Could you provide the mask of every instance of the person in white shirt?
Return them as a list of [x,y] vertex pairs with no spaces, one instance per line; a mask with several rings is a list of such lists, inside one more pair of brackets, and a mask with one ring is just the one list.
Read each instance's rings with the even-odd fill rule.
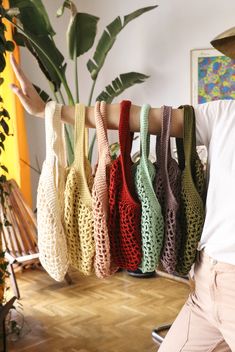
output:
[[[158,351],[165,352],[210,352],[214,351],[221,352],[235,351],[235,150],[235,101],[229,100],[219,100],[195,106],[197,145],[206,145],[208,153],[208,188],[206,206],[206,218],[200,242],[198,246],[198,254],[194,269],[195,291],[190,294],[188,299],[172,326]],[[20,88],[12,83],[11,87],[13,91],[19,98],[25,109],[31,114],[38,117],[44,118],[45,104],[11,55],[11,63],[20,84]],[[183,133],[183,109],[173,109],[171,129],[171,136],[182,137]],[[110,104],[107,108],[107,128],[112,129],[118,129],[119,117],[119,104]],[[161,108],[152,108],[150,112],[149,127],[149,133],[156,134],[160,132],[161,124]],[[139,130],[139,120],[140,106],[132,105],[130,113],[130,129],[134,132]],[[74,107],[63,105],[62,110],[62,121],[74,124]],[[93,107],[86,107],[86,126],[95,127]]]

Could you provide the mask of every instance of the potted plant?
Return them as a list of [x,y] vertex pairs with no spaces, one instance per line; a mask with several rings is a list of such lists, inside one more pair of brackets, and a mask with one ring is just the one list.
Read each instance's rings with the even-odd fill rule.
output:
[[[4,17],[15,26],[14,38],[17,44],[26,47],[36,59],[43,73],[49,82],[51,93],[51,97],[37,86],[36,88],[45,101],[52,98],[61,103],[72,105],[79,102],[79,81],[77,71],[77,64],[80,57],[89,50],[93,50],[93,55],[88,61],[86,66],[90,74],[91,82],[91,88],[87,103],[88,106],[92,104],[94,99],[94,89],[107,56],[115,43],[120,32],[132,21],[143,14],[156,8],[157,5],[145,7],[128,14],[122,18],[118,16],[110,23],[106,27],[98,41],[96,48],[93,47],[97,32],[97,27],[99,18],[91,14],[78,12],[77,8],[74,1],[68,0],[64,1],[62,5],[57,12],[58,17],[62,16],[65,10],[68,9],[71,15],[66,34],[67,46],[70,58],[74,66],[75,94],[72,93],[66,75],[66,69],[69,63],[65,62],[64,56],[57,47],[54,38],[56,34],[51,25],[46,9],[41,0],[9,0],[10,8],[5,10]],[[137,72],[125,72],[116,77],[105,89],[96,96],[95,100],[104,100],[108,103],[127,89],[135,84],[142,83],[149,77],[145,74]],[[65,128],[69,165],[73,160],[73,127],[67,125]],[[90,146],[89,155],[89,159],[91,160],[92,153],[95,137],[94,137]],[[65,97],[62,92],[62,87],[64,88]]]

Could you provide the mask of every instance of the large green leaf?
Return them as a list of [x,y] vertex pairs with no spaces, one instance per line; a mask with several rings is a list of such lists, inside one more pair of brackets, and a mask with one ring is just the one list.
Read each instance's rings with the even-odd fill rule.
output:
[[18,45],[26,46],[36,59],[42,71],[45,75],[49,81],[53,83],[55,91],[59,89],[61,84],[61,80],[58,75],[54,68],[43,53],[44,51],[48,57],[52,60],[54,64],[64,75],[66,66],[64,63],[64,57],[55,45],[53,39],[48,36],[37,36],[25,30],[25,33],[32,39],[42,48],[43,52],[26,37],[25,34],[18,32],[16,29],[14,32],[14,39]]
[[93,58],[88,61],[87,66],[93,80],[95,80],[104,63],[106,57],[108,53],[112,47],[115,41],[117,36],[120,32],[129,22],[138,17],[142,14],[153,9],[159,5],[151,6],[139,9],[125,16],[122,23],[120,16],[116,17],[114,21],[109,24],[104,31],[97,45]]
[[[101,92],[97,98],[95,99],[98,101],[106,101],[106,103],[111,103],[115,97],[116,97],[122,93],[128,88],[134,85],[139,83],[143,83],[149,76],[146,75],[141,73],[135,72],[130,72],[128,73],[120,74],[120,76],[113,80],[111,84],[105,87],[105,90]],[[89,150],[88,158],[91,162],[92,158],[93,152],[95,142],[96,134],[94,134]]]
[[67,40],[70,58],[73,59],[76,57],[78,57],[88,51],[92,46],[94,42],[97,30],[97,23],[99,19],[98,17],[85,13],[77,13],[71,17],[67,32]]
[[14,7],[19,8],[20,12],[20,19],[23,24],[25,29],[29,30],[32,33],[38,36],[45,36],[49,34],[51,36],[56,35],[50,23],[49,17],[41,0],[10,0],[10,7]]
[[127,72],[129,73],[120,74],[120,76],[114,79],[111,84],[105,87],[105,90],[100,93],[96,100],[102,101],[103,100],[107,102],[107,103],[111,103],[115,97],[116,97],[122,93],[128,88],[138,83],[143,83],[149,76],[146,75],[141,73],[135,72]]
[[48,57],[62,74],[64,75],[65,69],[64,58],[61,52],[58,50],[52,37],[55,33],[51,26],[47,13],[41,0],[10,0],[10,5],[13,7],[18,7],[20,11],[18,17],[23,27],[25,34],[37,44],[42,50],[42,51],[35,45],[22,33],[15,32],[14,37],[18,45],[24,44],[36,58],[43,72],[46,76],[54,85],[56,91],[58,90],[61,84],[61,80],[58,76],[58,74],[48,59]]

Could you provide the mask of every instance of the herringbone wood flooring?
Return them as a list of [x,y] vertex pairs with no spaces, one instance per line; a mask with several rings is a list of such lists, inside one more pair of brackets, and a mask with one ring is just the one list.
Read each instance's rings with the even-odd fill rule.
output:
[[187,297],[189,289],[185,284],[179,283],[163,278],[140,279],[131,277],[124,272],[119,272],[109,279],[101,280],[94,277],[84,277],[73,271],[71,276],[74,283],[70,286],[65,283],[54,282],[44,271],[28,269],[21,273],[16,273],[20,289],[24,314],[27,324],[31,331],[16,342],[9,342],[9,351],[14,352],[151,352],[156,351],[156,347],[151,338],[151,331],[157,325],[172,321]]

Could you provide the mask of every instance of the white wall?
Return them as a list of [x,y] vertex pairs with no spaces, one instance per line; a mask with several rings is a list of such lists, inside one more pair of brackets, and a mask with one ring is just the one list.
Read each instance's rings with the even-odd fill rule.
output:
[[[117,102],[124,98],[129,99],[136,104],[148,103],[154,106],[160,106],[164,104],[175,106],[186,103],[190,103],[190,49],[210,47],[210,41],[218,34],[226,29],[235,25],[235,0],[199,0],[195,1],[189,0],[151,0],[141,1],[121,0],[117,1],[111,0],[75,0],[79,11],[93,14],[100,17],[98,39],[104,27],[118,15],[125,15],[141,7],[159,4],[158,8],[143,15],[131,23],[123,30],[108,57],[97,84],[94,97],[121,72],[136,71],[152,76],[143,84],[137,85],[120,95]],[[31,158],[31,164],[35,166],[37,157],[41,165],[45,155],[44,125],[42,120],[26,116]],[[56,43],[67,59],[66,42],[66,30],[69,18],[68,9],[62,19],[55,17],[56,10],[61,4],[63,0],[54,0],[52,1],[44,1],[45,6],[48,11],[52,25],[57,33],[55,37]],[[49,92],[48,85],[34,60],[27,51],[22,50],[22,66],[25,71],[32,81],[36,83]],[[87,103],[91,82],[86,66],[87,59],[94,53],[91,51],[80,60],[79,66],[80,96],[81,101]],[[73,69],[72,65],[66,70],[69,84],[74,92],[73,77]],[[38,175],[32,170],[32,183],[35,197]],[[110,140],[117,138],[115,134]]]

